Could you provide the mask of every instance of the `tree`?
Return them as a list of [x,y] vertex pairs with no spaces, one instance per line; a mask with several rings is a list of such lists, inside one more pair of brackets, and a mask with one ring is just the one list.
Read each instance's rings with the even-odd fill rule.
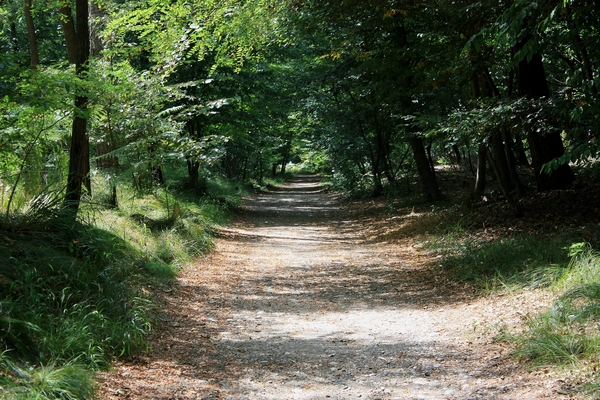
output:
[[[542,167],[547,163],[562,156],[565,152],[559,128],[544,132],[533,130],[528,133],[528,140],[530,148],[533,166],[539,191],[555,189],[565,187],[574,181],[574,175],[569,165],[565,163],[548,173],[542,173]],[[551,97],[541,56],[538,52],[523,54],[522,50],[534,39],[534,35],[526,33],[524,38],[517,43],[515,50],[517,54],[521,53],[523,58],[519,60],[516,69],[517,81],[520,95],[532,100]]]
[[35,32],[35,28],[33,19],[32,14],[32,0],[24,0],[24,14],[26,22],[28,35],[30,54],[30,65],[32,69],[36,69],[39,62],[39,56],[37,40],[37,36]]
[[[72,127],[71,142],[69,156],[69,169],[66,189],[65,204],[76,216],[81,200],[83,186],[91,193],[90,173],[89,140],[87,133],[87,120],[88,98],[84,93],[78,93],[75,99],[75,113]],[[89,52],[88,0],[76,0],[76,74],[84,81],[88,70]]]

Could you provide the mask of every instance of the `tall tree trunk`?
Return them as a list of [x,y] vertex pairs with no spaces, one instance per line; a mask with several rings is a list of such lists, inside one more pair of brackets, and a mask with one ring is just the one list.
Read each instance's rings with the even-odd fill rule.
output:
[[435,171],[435,166],[432,155],[432,141],[430,138],[428,145],[426,146],[426,150],[427,158],[429,165],[432,171]]
[[376,197],[382,194],[383,188],[381,178],[380,164],[381,162],[380,156],[379,145],[377,137],[375,139],[375,149],[373,144],[367,135],[363,124],[361,120],[358,119],[357,126],[366,145],[368,149],[369,153],[373,186],[372,196]]
[[89,5],[89,13],[90,19],[89,23],[90,29],[90,56],[93,57],[99,56],[101,51],[104,49],[104,45],[100,37],[100,32],[104,25],[104,20],[105,14],[99,7],[96,1],[92,1]]
[[30,66],[32,69],[36,69],[39,62],[39,56],[37,40],[34,23],[32,15],[32,0],[25,0],[23,9],[24,13],[24,17],[26,22],[28,37],[30,53]]
[[[490,135],[489,141],[491,150],[490,152],[484,145],[479,146],[478,160],[478,164],[485,168],[485,157],[490,157],[489,163],[503,190],[509,193],[516,189],[520,195],[522,192],[522,186],[519,180],[512,149],[513,142],[509,132],[506,128],[501,127]],[[478,70],[472,77],[473,98],[483,97],[499,97],[500,93],[491,76],[488,69],[484,67],[478,67]],[[478,170],[474,195],[479,196],[483,196],[485,174],[480,175]],[[471,57],[475,60],[477,56],[474,52]]]
[[[438,186],[435,174],[435,170],[431,168],[425,149],[422,138],[416,136],[410,135],[412,132],[407,132],[410,134],[408,141],[411,147],[421,181],[423,186],[424,192],[428,200],[433,201],[439,200],[443,197],[442,193]],[[407,73],[403,89],[404,93],[401,101],[403,114],[411,116],[413,107],[412,100],[409,93],[413,90],[413,76]],[[404,24],[399,24],[395,32],[396,38],[399,48],[404,48],[408,46],[408,36]],[[411,131],[410,127],[406,130]],[[404,68],[411,68],[409,66]]]
[[[69,164],[69,170],[65,201],[66,206],[73,211],[73,217],[75,217],[79,208],[81,200],[83,185],[91,192],[91,185],[89,177],[90,168],[89,157],[89,139],[87,133],[87,120],[85,114],[87,110],[88,100],[87,96],[77,96],[75,100],[75,115],[72,127],[72,131]],[[76,48],[77,52],[76,69],[76,73],[83,78],[87,69],[87,64],[89,56],[88,0],[76,0],[76,7],[77,22],[76,27]]]
[[422,138],[418,137],[410,137],[409,142],[412,149],[418,172],[428,200],[433,201],[441,199],[443,196],[437,183],[435,173],[431,168],[425,150]]
[[18,54],[19,50],[19,43],[17,29],[15,21],[15,19],[19,17],[15,16],[11,11],[10,17],[9,15],[10,21],[10,37],[11,49],[14,54]]
[[493,156],[493,161],[497,171],[496,175],[500,183],[506,191],[510,192],[516,189],[516,185],[512,178],[503,140],[500,131],[492,132],[490,139],[491,149],[491,153]]
[[290,155],[292,144],[290,139],[289,138],[284,146],[281,164],[281,175],[285,175],[288,162],[290,161]]
[[199,168],[200,164],[196,161],[190,158],[186,159],[187,165],[189,180],[190,187],[194,189],[197,188],[199,179]]
[[61,22],[65,39],[66,49],[67,47],[68,60],[70,64],[77,64],[77,36],[73,18],[72,10],[70,5],[66,5],[60,8]]
[[391,135],[387,134],[381,126],[376,112],[374,112],[373,120],[375,132],[375,140],[377,156],[377,161],[379,165],[380,175],[383,173],[390,184],[394,181],[394,175],[392,166],[390,160],[390,145],[389,143]]
[[[528,141],[532,158],[532,164],[535,174],[539,191],[550,190],[565,187],[574,181],[574,175],[568,164],[564,164],[548,174],[541,172],[542,166],[548,162],[564,154],[564,146],[558,130],[543,133],[533,130],[528,133]],[[527,57],[520,61],[517,67],[517,81],[520,95],[532,99],[538,99],[544,97],[549,97],[550,93],[546,78],[541,55],[535,52],[528,61]],[[529,35],[516,45],[516,51],[520,51],[533,36]]]
[[248,168],[249,156],[247,156],[244,158],[243,167],[241,173],[241,181],[244,182],[246,181],[247,174],[248,172]]
[[224,162],[227,175],[228,180],[232,180],[234,175],[233,170],[233,157],[229,151],[230,150],[226,150],[226,153],[224,158]]

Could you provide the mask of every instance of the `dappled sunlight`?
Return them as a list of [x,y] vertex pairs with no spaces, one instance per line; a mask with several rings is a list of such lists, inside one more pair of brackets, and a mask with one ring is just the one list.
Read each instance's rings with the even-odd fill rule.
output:
[[[403,399],[516,398],[528,388],[529,380],[525,376],[520,386],[503,385],[503,377],[514,373],[518,366],[509,361],[502,347],[474,333],[480,322],[470,308],[474,294],[465,287],[447,280],[438,267],[438,261],[417,248],[402,232],[411,224],[437,224],[425,214],[409,210],[392,218],[341,207],[336,197],[317,190],[316,181],[301,185],[296,181],[270,193],[246,201],[235,225],[219,230],[215,253],[199,260],[195,267],[183,270],[176,293],[171,297],[163,328],[155,343],[160,359],[150,359],[141,370],[123,364],[122,373],[139,374],[146,391],[151,390],[153,380],[165,384],[184,398],[261,399]],[[142,371],[162,367],[169,375],[152,377]],[[167,398],[154,389],[157,398]]]

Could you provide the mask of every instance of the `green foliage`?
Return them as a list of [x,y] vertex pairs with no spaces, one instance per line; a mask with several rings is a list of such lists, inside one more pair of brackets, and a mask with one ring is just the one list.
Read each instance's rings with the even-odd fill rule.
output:
[[[18,235],[7,233],[0,249],[4,269],[2,275],[5,296],[3,300],[9,307],[3,316],[7,321],[16,320],[21,324],[11,324],[25,333],[19,336],[21,343],[11,340],[13,326],[6,330],[5,347],[28,359],[37,359],[46,363],[56,361],[64,362],[75,360],[98,368],[107,366],[108,361],[113,355],[128,354],[144,347],[144,339],[149,327],[147,315],[147,305],[141,293],[136,291],[130,281],[133,272],[127,264],[127,246],[114,236],[96,229],[80,226],[70,227],[54,220],[49,231],[46,224],[35,226],[30,224],[27,228],[35,232]],[[34,342],[34,347],[25,345]]]
[[[27,399],[52,400],[58,399],[65,400],[71,400],[90,399],[94,398],[95,391],[94,374],[82,365],[71,363],[59,367],[52,364],[24,370],[16,366],[5,353],[0,356],[0,381],[3,397],[8,400]],[[6,376],[15,376],[12,381]]]
[[[561,132],[568,151],[545,165],[546,173],[567,162],[598,170],[596,133],[600,114],[597,69],[600,58],[600,27],[596,4],[573,1],[529,2],[418,2],[360,1],[284,2],[272,0],[100,2],[102,25],[96,27],[105,49],[91,61],[87,75],[79,79],[67,63],[59,10],[63,1],[34,2],[33,13],[41,60],[36,70],[29,69],[29,48],[22,4],[13,0],[0,3],[0,196],[0,260],[8,269],[0,273],[1,298],[0,331],[3,346],[17,358],[61,370],[74,360],[93,368],[105,367],[110,357],[143,349],[152,309],[141,283],[148,279],[166,284],[182,266],[211,247],[210,227],[226,219],[226,209],[237,206],[241,194],[281,182],[289,171],[327,174],[333,188],[354,196],[402,192],[401,183],[414,177],[415,167],[408,139],[423,138],[434,166],[448,162],[448,151],[453,145],[474,150],[500,129],[509,131],[526,158],[532,154],[525,139],[530,132]],[[435,245],[449,258],[442,265],[462,278],[492,288],[517,285],[544,286],[560,280],[564,272],[563,239],[514,237],[488,243],[469,236],[457,225]],[[90,100],[86,113],[90,135],[93,185],[77,225],[67,224],[60,218],[73,115],[73,97],[83,95]],[[541,53],[552,96],[534,101],[519,98],[514,66]],[[583,303],[592,289],[572,294],[571,304]],[[477,95],[476,85],[488,87],[490,95]],[[69,397],[49,390],[47,397]],[[583,253],[580,247],[571,247],[572,253]]]
[[583,250],[576,244],[577,251],[561,278],[555,282],[553,286],[560,294],[549,310],[531,319],[528,330],[521,335],[517,335],[513,338],[518,344],[518,354],[530,360],[537,365],[557,364],[562,365],[579,365],[586,362],[597,363],[600,350],[600,337],[598,333],[597,326],[600,320],[600,308],[598,304],[600,297],[600,257],[588,249]]
[[569,239],[565,237],[540,237],[525,235],[517,235],[513,237],[490,241],[484,236],[480,238],[458,233],[454,227],[452,232],[439,237],[429,244],[430,248],[444,256],[441,267],[449,271],[456,279],[473,283],[485,290],[496,290],[510,287],[514,288],[523,287],[542,287],[550,285],[563,275],[568,261],[564,249]]
[[[13,209],[23,208],[28,200],[35,196],[46,186],[57,182],[62,178],[66,161],[65,154],[61,154],[69,126],[70,106],[68,100],[76,80],[68,71],[52,68],[48,68],[38,71],[24,71],[18,78],[15,91],[1,100],[0,117],[0,179],[2,194],[0,204],[3,213],[7,214]],[[18,192],[25,195],[19,198],[15,196]],[[46,87],[56,87],[51,92]]]
[[91,398],[93,374],[88,371],[108,368],[111,358],[133,355],[147,349],[147,335],[153,327],[158,311],[157,297],[148,291],[147,286],[160,287],[170,284],[180,269],[212,247],[211,232],[215,224],[222,223],[227,219],[226,208],[237,205],[242,191],[226,179],[212,180],[206,197],[199,197],[190,192],[182,193],[159,187],[148,193],[138,193],[123,183],[117,188],[121,197],[130,201],[122,201],[118,209],[104,209],[93,203],[84,203],[80,214],[86,217],[86,224],[63,221],[60,216],[60,201],[35,201],[24,212],[12,213],[0,226],[0,262],[3,268],[0,274],[0,348],[4,352],[0,364],[0,384],[9,398]]

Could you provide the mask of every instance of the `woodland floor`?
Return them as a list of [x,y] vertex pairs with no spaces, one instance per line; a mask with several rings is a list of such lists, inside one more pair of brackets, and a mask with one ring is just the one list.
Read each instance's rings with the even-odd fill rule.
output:
[[549,369],[532,371],[510,356],[510,345],[492,339],[501,324],[516,329],[528,313],[534,313],[550,303],[548,296],[535,290],[482,296],[469,287],[449,281],[438,267],[439,261],[421,250],[410,235],[387,237],[389,227],[401,227],[418,214],[390,216],[370,202],[346,203],[321,188],[316,176],[298,176],[283,187],[246,200],[234,223],[218,233],[215,252],[182,271],[176,285],[159,291],[164,319],[153,340],[151,353],[134,359],[117,362],[114,370],[101,376],[101,399],[512,399],[571,398],[562,392],[565,382]]

